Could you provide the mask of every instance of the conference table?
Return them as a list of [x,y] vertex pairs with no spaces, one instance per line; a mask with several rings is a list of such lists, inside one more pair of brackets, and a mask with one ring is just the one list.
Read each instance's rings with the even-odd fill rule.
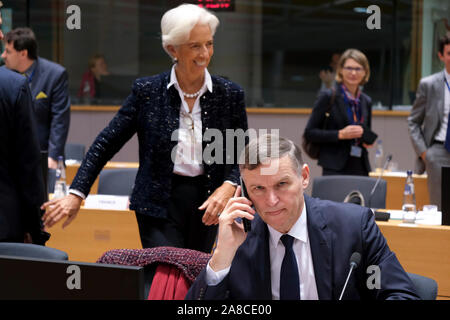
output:
[[[140,163],[136,162],[113,162],[111,161],[106,163],[106,164],[103,168],[103,170],[119,169],[130,168],[138,168]],[[80,166],[80,163],[73,163],[67,164],[66,162],[66,182],[68,186],[70,186]],[[91,189],[90,194],[96,194],[98,189],[98,177],[97,177]]]
[[[406,179],[406,172],[397,172],[385,171],[381,178],[387,182],[386,208],[395,209],[401,209],[403,202],[403,193],[405,185]],[[418,210],[422,209],[423,205],[429,204],[429,199],[427,183],[427,174],[413,174],[414,185],[415,189],[416,205]],[[380,172],[370,172],[369,176],[374,178],[378,178]]]
[[[61,222],[47,230],[52,235],[47,245],[67,252],[70,260],[88,262],[95,262],[105,252],[112,249],[142,249],[135,214],[132,210],[112,210],[90,209],[82,207],[77,216],[64,230]],[[450,226],[440,226],[418,225],[414,227],[401,226],[399,220],[391,220],[386,222],[378,221],[377,223],[388,242],[390,249],[394,251],[406,271],[434,278],[438,283],[438,299],[450,299]]]

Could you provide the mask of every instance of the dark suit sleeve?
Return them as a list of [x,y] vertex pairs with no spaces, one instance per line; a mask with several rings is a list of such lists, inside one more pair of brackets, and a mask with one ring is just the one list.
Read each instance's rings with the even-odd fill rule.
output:
[[46,192],[44,189],[44,184],[39,144],[37,138],[36,129],[32,115],[32,101],[30,92],[27,84],[25,80],[19,91],[14,110],[14,123],[13,130],[16,131],[12,135],[16,140],[14,144],[15,150],[11,150],[12,154],[16,155],[16,167],[19,171],[15,178],[18,179],[18,191],[21,202],[21,213],[24,223],[24,231],[30,233],[34,243],[41,244],[42,228],[40,205],[44,202]]
[[102,130],[89,149],[71,185],[71,188],[79,191],[87,196],[93,183],[103,167],[122,147],[137,131],[137,123],[138,113],[137,108],[138,104],[138,85],[136,81],[133,85],[132,93],[127,97],[123,105],[105,129]]
[[[366,292],[372,299],[383,300],[406,299],[419,299],[411,281],[393,252],[389,248],[386,241],[379,228],[375,222],[373,214],[367,208],[361,222],[361,226],[363,245],[363,266],[366,269],[361,272],[365,272],[370,265],[380,269],[380,284],[379,288],[369,289],[365,283],[361,285],[366,288]],[[367,278],[367,281],[372,283],[372,279]],[[372,273],[367,276],[370,277]]]
[[333,143],[339,141],[338,136],[338,130],[323,129],[323,125],[326,117],[325,115],[329,107],[330,102],[331,98],[331,90],[321,91],[317,100],[316,101],[304,132],[305,137],[309,140],[316,143]]
[[[247,131],[248,127],[247,115],[245,107],[245,100],[244,91],[240,88],[235,99],[232,103],[232,112],[231,114],[233,127],[231,129],[237,130],[238,129],[242,129],[244,133]],[[234,143],[234,164],[226,164],[225,180],[229,180],[233,182],[238,184],[240,175],[239,170],[238,160],[241,152],[242,151],[239,147],[238,143]]]
[[64,148],[68,134],[70,122],[70,100],[68,90],[68,76],[65,70],[64,71],[56,82],[52,90],[51,113],[50,131],[48,149],[49,157],[57,160],[58,156],[64,155]]
[[206,282],[206,267],[199,275],[194,282],[190,288],[184,300],[227,300],[229,297],[229,292],[227,287],[229,274],[219,283],[215,286],[208,286]]

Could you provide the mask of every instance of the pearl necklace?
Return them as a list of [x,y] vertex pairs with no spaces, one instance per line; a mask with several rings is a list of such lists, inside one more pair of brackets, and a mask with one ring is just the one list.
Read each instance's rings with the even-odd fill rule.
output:
[[186,93],[182,90],[181,89],[183,96],[184,96],[188,98],[195,98],[199,96],[201,92],[202,88],[200,90],[196,92],[191,94],[187,93]]

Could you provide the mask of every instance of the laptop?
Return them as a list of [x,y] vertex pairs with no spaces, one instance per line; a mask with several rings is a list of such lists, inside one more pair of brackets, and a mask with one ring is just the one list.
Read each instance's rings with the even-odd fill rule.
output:
[[0,300],[20,299],[63,300],[144,300],[144,268],[142,267],[89,263],[73,261],[66,261],[8,256],[0,255]]

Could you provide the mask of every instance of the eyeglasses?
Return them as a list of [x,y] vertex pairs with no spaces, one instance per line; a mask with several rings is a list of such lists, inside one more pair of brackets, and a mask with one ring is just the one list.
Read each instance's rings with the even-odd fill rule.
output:
[[344,70],[350,72],[354,71],[358,73],[361,72],[365,71],[364,70],[363,68],[359,67],[343,67]]

